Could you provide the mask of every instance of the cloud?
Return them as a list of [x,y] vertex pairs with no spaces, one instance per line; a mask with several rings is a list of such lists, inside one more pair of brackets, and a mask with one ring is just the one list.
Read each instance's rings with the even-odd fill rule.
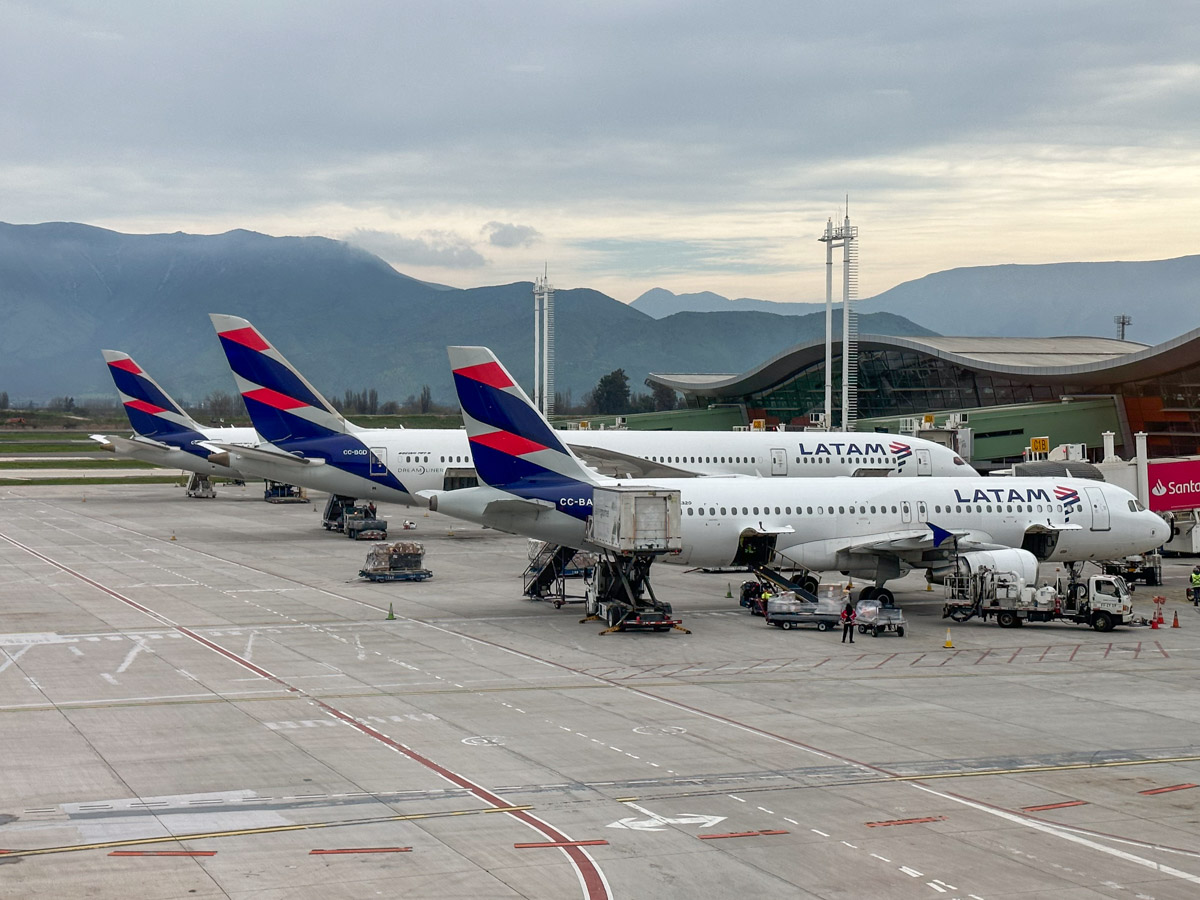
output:
[[415,237],[407,237],[399,233],[359,228],[342,237],[347,242],[373,253],[392,263],[462,269],[478,268],[487,265],[487,260],[474,248],[469,240],[453,232],[428,230]]
[[523,247],[531,246],[543,237],[538,230],[530,226],[490,221],[482,229],[491,245],[504,248]]

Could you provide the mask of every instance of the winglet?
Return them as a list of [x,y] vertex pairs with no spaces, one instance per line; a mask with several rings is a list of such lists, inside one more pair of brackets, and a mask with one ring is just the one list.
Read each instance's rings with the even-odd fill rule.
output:
[[213,323],[254,427],[265,440],[276,444],[288,440],[352,433],[359,429],[343,417],[247,319],[231,315],[209,314]]
[[948,539],[954,536],[953,533],[942,528],[931,522],[926,523],[933,533],[934,543],[935,548],[939,547]]

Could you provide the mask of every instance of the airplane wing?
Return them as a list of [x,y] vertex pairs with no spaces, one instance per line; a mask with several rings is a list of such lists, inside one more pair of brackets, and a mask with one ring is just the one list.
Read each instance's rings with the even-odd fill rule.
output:
[[154,450],[169,451],[178,449],[170,445],[149,438],[138,436],[131,438],[97,434],[92,434],[89,438],[100,443],[102,449],[112,452],[124,452],[128,453],[134,450]]
[[209,460],[215,464],[222,465],[229,465],[229,458],[231,453],[236,453],[251,460],[257,460],[274,464],[294,466],[316,466],[325,464],[325,460],[317,459],[312,459],[287,453],[277,450],[267,450],[260,448],[253,448],[231,443],[213,442],[205,442],[205,446],[219,447],[219,451],[210,455]]
[[1082,530],[1082,526],[1078,524],[1058,523],[1046,522],[1048,523],[1040,523],[1030,526],[1026,532],[1039,533],[1054,533],[1070,531]]
[[623,478],[674,478],[699,477],[696,473],[634,455],[608,449],[579,444],[571,442],[570,448],[585,464],[602,475]]
[[951,551],[956,547],[960,551],[995,549],[1004,549],[1005,545],[997,544],[985,533],[966,530],[949,531],[928,528],[921,530],[887,532],[858,537],[854,543],[843,548],[849,553],[910,553],[937,549]]

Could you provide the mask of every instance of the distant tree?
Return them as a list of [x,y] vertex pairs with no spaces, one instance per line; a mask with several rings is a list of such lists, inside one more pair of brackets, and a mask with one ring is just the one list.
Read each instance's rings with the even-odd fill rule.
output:
[[5,391],[0,393],[0,409],[9,409],[9,394]]
[[68,396],[58,396],[51,399],[48,404],[48,409],[56,411],[60,411],[69,412],[75,410],[75,402],[73,398]]
[[433,405],[430,385],[426,384],[422,386],[418,404],[419,413],[426,414],[432,411]]
[[652,387],[653,407],[654,411],[667,411],[675,409],[678,405],[676,392],[672,389],[663,385],[655,384]]
[[367,393],[366,413],[373,415],[378,413],[379,406],[378,393],[375,388],[371,388]]
[[210,419],[214,421],[226,421],[234,417],[236,408],[236,401],[233,395],[223,391],[215,391],[208,394],[202,403],[202,407],[207,413]]
[[630,393],[628,376],[621,367],[601,377],[592,393],[593,404],[597,413],[604,415],[618,415],[628,413],[630,402]]
[[380,408],[380,413],[384,415],[397,415],[400,411],[400,405],[395,401],[386,401]]

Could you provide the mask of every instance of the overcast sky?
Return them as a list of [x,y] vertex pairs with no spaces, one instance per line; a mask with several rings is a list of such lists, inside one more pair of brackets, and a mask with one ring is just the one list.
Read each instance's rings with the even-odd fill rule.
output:
[[1164,258],[1200,252],[1200,6],[1193,0],[1160,0],[1150,5],[1079,0],[825,3],[610,0],[599,2],[353,2],[0,1],[0,220],[13,223],[71,220],[131,232],[219,232],[241,227],[276,235],[321,235],[348,240],[379,254],[406,274],[463,287],[532,279],[546,264],[557,287],[592,286],[627,302],[653,286],[779,300],[824,299],[824,248],[815,240],[850,195],[850,218],[861,230],[860,297],[940,269],[993,263]]

